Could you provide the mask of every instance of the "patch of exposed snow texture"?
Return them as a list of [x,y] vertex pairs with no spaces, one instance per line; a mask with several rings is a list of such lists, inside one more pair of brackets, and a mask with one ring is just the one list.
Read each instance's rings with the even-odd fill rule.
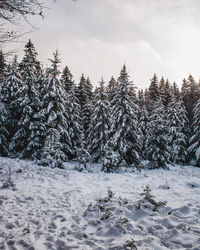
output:
[[[0,158],[0,249],[34,249],[38,250],[53,249],[69,249],[100,250],[137,249],[141,250],[148,249],[156,250],[167,249],[200,249],[200,187],[199,183],[200,169],[189,166],[181,167],[169,167],[169,171],[161,169],[149,170],[144,170],[132,173],[107,174],[100,171],[100,165],[90,165],[90,173],[81,173],[74,170],[76,163],[66,164],[64,169],[53,169],[38,166],[29,161],[14,160],[7,158]],[[159,206],[155,209],[150,197],[145,199],[140,195],[148,185]],[[162,205],[161,201],[167,201],[166,207]]]

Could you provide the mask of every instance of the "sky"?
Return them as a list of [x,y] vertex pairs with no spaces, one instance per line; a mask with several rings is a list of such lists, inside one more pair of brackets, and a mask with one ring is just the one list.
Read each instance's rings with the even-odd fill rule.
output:
[[[23,42],[15,45],[22,50],[29,37],[35,46],[38,53],[38,57],[45,66],[49,63],[48,58],[52,58],[53,52],[58,49],[62,63],[60,69],[62,72],[63,67],[67,65],[71,71],[76,82],[78,82],[82,73],[89,76],[94,86],[96,87],[102,76],[107,83],[112,75],[117,78],[124,63],[126,64],[131,79],[139,89],[148,87],[151,78],[155,72],[160,79],[162,75],[172,83],[175,81],[180,86],[184,77],[187,78],[190,73],[199,81],[200,75],[200,16],[199,12],[200,0],[78,0],[74,1],[68,0],[43,0],[48,9],[44,10],[45,17],[44,20],[35,17],[30,20],[31,24],[39,29],[30,33],[21,39]],[[22,22],[21,28],[30,29],[27,24]]]

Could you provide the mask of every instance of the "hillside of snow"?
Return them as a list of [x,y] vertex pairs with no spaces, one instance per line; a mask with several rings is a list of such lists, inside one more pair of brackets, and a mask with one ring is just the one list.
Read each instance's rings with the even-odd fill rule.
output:
[[[70,249],[92,250],[149,249],[157,250],[166,249],[185,249],[200,250],[200,168],[189,166],[171,166],[169,171],[161,169],[157,170],[144,170],[132,173],[107,174],[98,170],[98,165],[90,165],[90,173],[81,173],[74,170],[74,163],[66,164],[66,169],[53,169],[40,167],[31,162],[4,158],[0,158],[0,249],[53,250]],[[150,188],[155,204],[140,194],[147,188],[147,184]]]

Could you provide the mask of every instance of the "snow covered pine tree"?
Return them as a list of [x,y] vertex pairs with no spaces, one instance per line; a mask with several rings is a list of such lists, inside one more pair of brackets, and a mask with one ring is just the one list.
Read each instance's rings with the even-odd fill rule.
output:
[[64,97],[65,92],[62,87],[62,85],[58,77],[59,74],[58,65],[60,62],[58,55],[58,50],[53,54],[54,58],[49,60],[52,63],[51,68],[48,69],[48,77],[44,80],[42,92],[43,98],[44,108],[43,106],[44,111],[43,112],[46,120],[45,127],[47,131],[44,148],[43,149],[41,159],[38,164],[44,165],[48,165],[52,167],[63,167],[62,163],[67,160],[67,156],[64,152],[65,145],[61,143],[61,137],[64,137],[66,141],[69,139],[68,130],[68,125],[65,112],[65,95]]
[[103,171],[110,172],[115,171],[119,166],[134,167],[138,167],[141,160],[140,152],[141,146],[141,140],[142,136],[138,124],[138,116],[137,112],[138,108],[136,103],[133,102],[133,98],[130,95],[129,88],[131,83],[129,80],[129,76],[126,69],[125,64],[121,70],[120,75],[118,79],[118,86],[116,89],[114,97],[111,103],[113,107],[111,113],[111,118],[112,124],[109,133],[109,138],[108,142],[106,146],[106,150],[105,158],[103,162]]
[[149,160],[149,167],[150,169],[161,168],[168,169],[167,163],[169,163],[170,152],[168,144],[169,144],[170,139],[168,131],[168,129],[166,121],[166,114],[165,109],[161,101],[157,102],[157,106],[153,111],[151,116],[150,117],[150,127],[148,133],[148,141],[146,153],[147,157],[147,160]]
[[193,135],[190,140],[190,145],[189,150],[192,154],[195,159],[195,165],[198,167],[200,167],[200,100],[199,100],[196,105],[194,109],[193,127],[194,134]]
[[32,159],[40,152],[42,145],[42,140],[41,136],[44,130],[42,121],[39,120],[34,117],[35,114],[40,111],[41,107],[40,98],[41,100],[40,93],[37,89],[37,80],[38,72],[40,68],[40,63],[36,60],[37,54],[37,53],[33,44],[30,39],[25,46],[25,55],[20,65],[21,72],[23,83],[19,88],[16,94],[15,100],[10,105],[17,110],[20,115],[18,122],[17,130],[13,137],[11,141],[11,150],[16,153],[16,156],[23,158]]
[[91,155],[94,162],[97,162],[102,160],[105,154],[105,146],[107,142],[108,138],[108,134],[110,126],[110,119],[109,108],[108,97],[105,91],[103,78],[102,80],[94,98],[94,110],[91,117],[91,122],[88,131],[88,135],[86,141],[87,139],[88,150]]

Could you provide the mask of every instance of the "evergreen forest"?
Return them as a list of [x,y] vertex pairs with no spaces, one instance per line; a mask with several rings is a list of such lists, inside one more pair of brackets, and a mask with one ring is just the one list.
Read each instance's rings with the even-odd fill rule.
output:
[[98,163],[102,164],[102,170],[106,172],[116,172],[120,167],[138,169],[143,167],[142,163],[146,161],[150,169],[161,168],[168,169],[168,164],[176,164],[183,165],[190,164],[200,167],[200,84],[190,75],[183,80],[179,88],[176,82],[171,83],[165,78],[158,79],[157,74],[153,75],[146,90],[138,90],[130,78],[126,65],[123,65],[117,79],[112,76],[107,84],[102,78],[95,90],[89,78],[82,74],[79,82],[76,84],[67,65],[60,73],[60,60],[57,50],[53,55],[48,68],[43,67],[37,57],[37,53],[34,45],[30,39],[25,46],[23,58],[19,63],[16,55],[10,63],[4,54],[0,50],[0,156],[14,158],[26,159],[35,161],[38,165],[62,168],[64,163],[70,161],[78,161],[80,166],[79,170],[87,169],[88,162]]

